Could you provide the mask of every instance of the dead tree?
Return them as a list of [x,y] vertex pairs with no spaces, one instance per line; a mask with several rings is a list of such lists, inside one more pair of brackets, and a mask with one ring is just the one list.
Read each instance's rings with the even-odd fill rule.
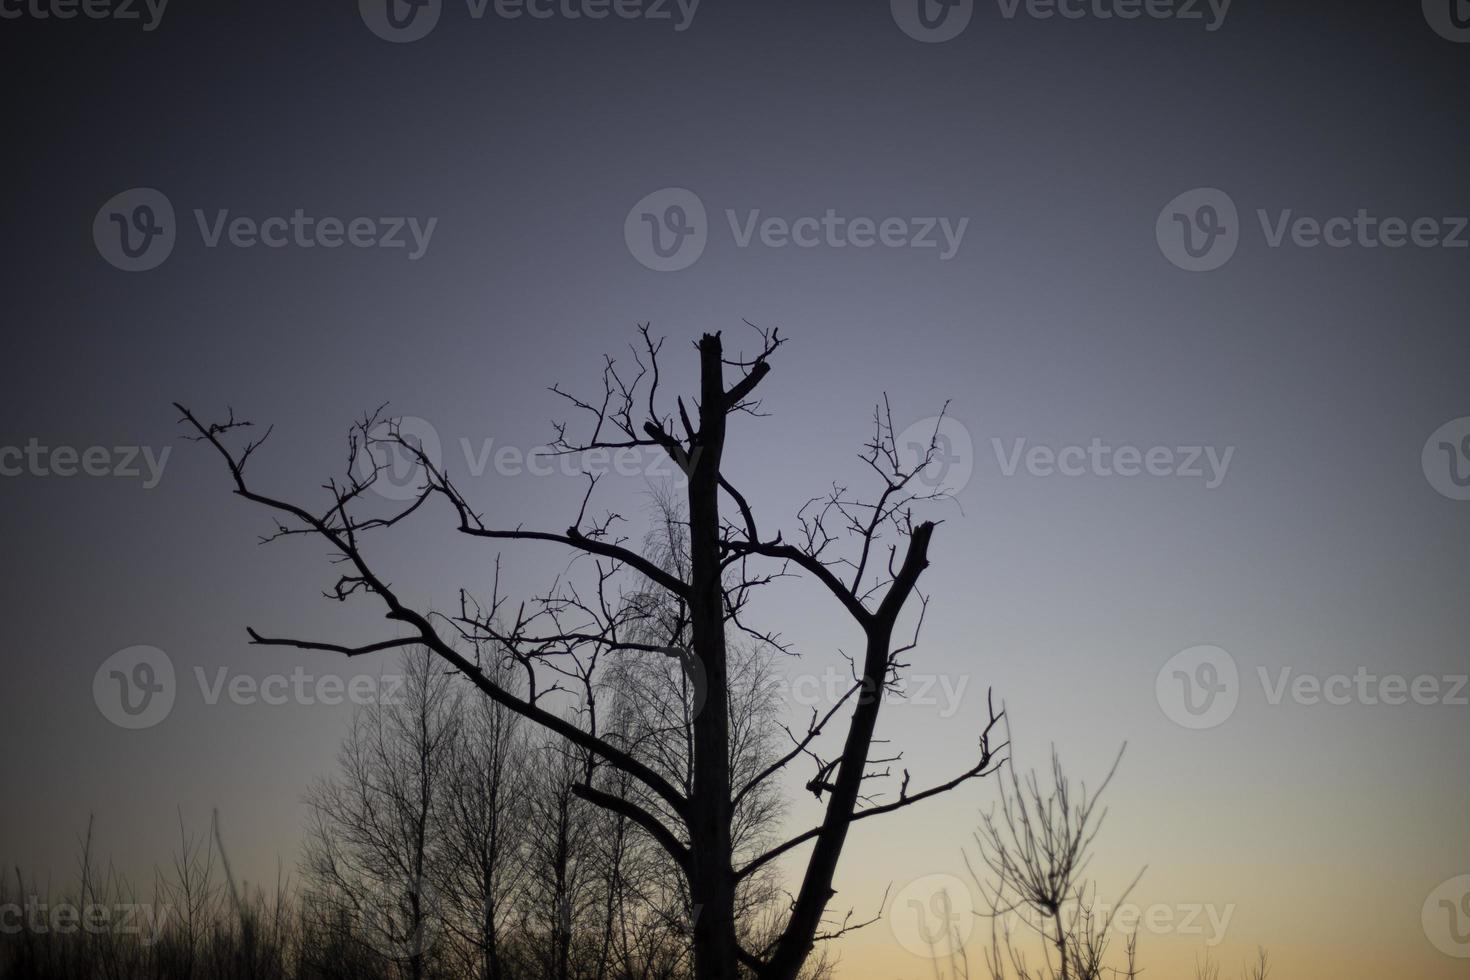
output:
[[[1034,770],[1023,778],[1013,769],[1002,779],[998,811],[983,813],[975,837],[980,859],[989,872],[989,882],[966,857],[966,863],[987,905],[986,915],[992,920],[992,947],[987,953],[987,964],[994,980],[1005,980],[1008,965],[1019,980],[1101,980],[1114,912],[1094,912],[1094,891],[1086,877],[1093,844],[1107,811],[1098,809],[1101,795],[1112,781],[1122,757],[1122,750],[1095,792],[1071,782],[1053,748],[1049,785],[1044,785]],[[1043,967],[1029,969],[1005,919],[1018,912],[1024,925],[1034,930],[1043,947]],[[1131,968],[1135,952],[1134,938],[1126,950]],[[1139,879],[1135,879],[1116,901],[1124,901]]]
[[[671,574],[620,536],[618,515],[591,516],[594,476],[574,521],[562,532],[488,522],[425,449],[379,413],[360,420],[349,441],[347,476],[326,483],[327,501],[314,508],[259,490],[247,477],[247,464],[263,442],[235,417],[209,423],[178,405],[193,438],[213,446],[228,468],[235,493],[273,512],[277,537],[308,534],[325,542],[345,569],[327,596],[342,602],[363,595],[380,603],[398,634],[363,646],[251,634],[254,643],[357,655],[421,643],[470,679],[485,695],[569,742],[590,761],[578,795],[634,822],[661,846],[686,878],[692,907],[695,974],[698,980],[725,980],[749,974],[765,980],[795,980],[817,942],[839,935],[849,926],[823,929],[835,874],[852,822],[898,811],[993,771],[1005,746],[992,744],[997,712],[982,720],[973,764],[937,785],[911,792],[906,771],[895,798],[878,803],[871,782],[888,771],[872,753],[881,704],[916,644],[925,602],[917,589],[936,524],[914,519],[915,508],[937,497],[917,478],[938,456],[937,430],[919,459],[905,459],[886,406],[874,412],[875,432],[862,457],[875,480],[874,493],[863,499],[838,486],[800,508],[790,537],[763,526],[723,464],[730,418],[760,414],[756,394],[782,341],[775,331],[759,331],[759,348],[751,356],[727,356],[718,332],[697,341],[698,376],[690,394],[667,403],[658,341],[643,327],[628,369],[606,358],[601,393],[584,399],[553,387],[589,425],[583,438],[558,425],[557,453],[657,451],[667,454],[687,478],[688,575]],[[832,596],[834,607],[862,637],[851,691],[825,714],[814,713],[806,733],[793,732],[790,750],[750,779],[736,780],[731,763],[727,629],[789,654],[782,641],[745,620],[752,592],[790,574],[810,576]],[[397,528],[432,503],[446,504],[462,534],[489,542],[538,541],[574,550],[593,583],[586,587],[560,586],[528,605],[507,603],[497,583],[487,602],[462,592],[457,616],[413,607],[364,553],[363,538]],[[705,696],[688,732],[693,768],[686,792],[599,729],[594,675],[605,661],[629,650],[674,657]],[[730,827],[736,803],[803,757],[817,760],[817,772],[807,786],[824,805],[819,824],[737,865]],[[783,926],[763,949],[743,949],[736,928],[738,885],[779,857],[809,844],[811,849]],[[375,447],[408,456],[423,474],[419,492],[389,513],[371,512],[369,490],[384,472]],[[664,595],[676,611],[667,636],[652,644],[642,637],[640,607],[609,598],[628,580]],[[526,682],[518,693],[499,685],[473,652],[485,649],[521,669]],[[599,790],[589,770],[603,765],[623,772],[641,789],[634,799]],[[848,712],[839,756],[822,761],[812,747],[845,708]],[[546,698],[571,687],[580,689],[585,712],[569,720]],[[912,638],[897,635],[906,608],[915,624]]]

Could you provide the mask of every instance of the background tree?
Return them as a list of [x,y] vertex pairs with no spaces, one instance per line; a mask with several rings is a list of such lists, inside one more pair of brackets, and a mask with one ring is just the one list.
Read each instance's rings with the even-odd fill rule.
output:
[[584,780],[588,763],[582,750],[557,739],[537,747],[527,837],[527,888],[522,915],[522,933],[531,946],[537,975],[553,980],[568,980],[578,973],[573,964],[589,961],[592,948],[589,938],[600,904],[593,853],[596,829],[592,809],[585,806],[574,790]]
[[[446,924],[468,952],[462,975],[477,976],[484,980],[507,980],[501,937],[513,916],[525,876],[533,750],[516,714],[488,698],[464,697],[456,699],[458,718],[450,740],[442,790],[436,793],[440,847],[432,873],[442,900],[447,905]],[[514,690],[515,679],[502,675],[498,683]]]
[[402,656],[403,682],[397,696],[381,698],[354,712],[351,730],[339,754],[339,774],[321,780],[306,796],[311,820],[303,869],[313,887],[312,901],[330,914],[354,923],[357,933],[389,959],[400,963],[409,980],[424,980],[436,957],[441,911],[432,873],[444,846],[444,829],[436,818],[451,769],[460,702],[450,676],[436,667],[437,660],[424,648]]
[[[1069,780],[1054,749],[1047,783],[1034,771],[1022,778],[1013,767],[1001,781],[998,807],[984,814],[975,836],[979,857],[988,875],[980,874],[966,856],[992,922],[992,942],[985,959],[994,980],[1003,980],[1012,974],[1019,980],[1102,980],[1114,913],[1096,911],[1095,889],[1086,876],[1094,842],[1107,812],[1099,807],[1101,797],[1117,771],[1122,751],[1095,792]],[[1030,930],[1041,943],[1042,966],[1031,968],[1025,958],[1026,936],[1017,939],[1015,929]],[[1137,937],[1130,937],[1127,949],[1128,970],[1132,970]],[[1137,877],[1116,901],[1123,902],[1137,883]]]

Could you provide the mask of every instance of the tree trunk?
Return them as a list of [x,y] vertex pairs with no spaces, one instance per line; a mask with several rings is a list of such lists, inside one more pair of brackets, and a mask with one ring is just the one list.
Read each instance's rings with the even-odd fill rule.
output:
[[1059,956],[1060,980],[1070,980],[1067,943],[1061,908],[1057,907],[1053,912],[1054,926],[1056,930],[1055,943]]
[[813,849],[790,920],[762,976],[763,980],[794,980],[813,949],[815,934],[834,891],[831,887],[859,793],[868,753],[876,727],[883,689],[883,672],[886,668],[889,638],[886,632],[868,637],[863,683],[827,808],[822,831]]
[[558,800],[558,813],[557,842],[554,869],[556,904],[556,918],[553,930],[554,944],[554,980],[568,980],[569,974],[571,937],[573,922],[569,881],[570,846],[569,833],[569,800],[564,790]]
[[720,559],[719,476],[726,428],[727,398],[723,380],[722,347],[718,334],[705,334],[700,342],[701,386],[699,429],[688,476],[691,572],[690,618],[693,652],[702,666],[707,686],[703,707],[694,720],[694,763],[688,822],[692,847],[690,875],[696,980],[733,980],[739,975],[734,925],[735,889],[731,842],[731,784],[729,750],[727,671]]
[[882,703],[894,625],[927,562],[928,548],[934,525],[925,521],[913,530],[904,562],[867,627],[862,686],[827,805],[822,828],[814,846],[789,922],[761,976],[761,980],[795,980],[814,947],[814,939],[827,905],[835,893],[831,887],[858,799]]
[[483,887],[486,898],[484,903],[482,928],[483,974],[485,980],[501,980],[502,972],[498,952],[493,900],[489,898],[493,893],[493,879],[488,872],[483,877]]

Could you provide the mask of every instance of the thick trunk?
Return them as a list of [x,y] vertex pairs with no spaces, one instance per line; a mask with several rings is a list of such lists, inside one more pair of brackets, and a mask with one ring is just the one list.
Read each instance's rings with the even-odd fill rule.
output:
[[722,349],[718,335],[705,335],[700,342],[701,388],[699,431],[688,482],[691,572],[690,616],[693,652],[702,665],[707,687],[703,707],[694,720],[693,784],[689,803],[688,826],[692,846],[690,875],[696,980],[734,980],[738,975],[734,925],[735,885],[731,849],[731,805],[726,652],[720,567],[719,476],[726,426],[726,395],[723,382]]

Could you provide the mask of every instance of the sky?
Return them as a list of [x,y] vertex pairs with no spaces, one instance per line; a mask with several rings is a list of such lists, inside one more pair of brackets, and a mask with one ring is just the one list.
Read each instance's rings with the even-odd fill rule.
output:
[[[1282,978],[1463,977],[1470,936],[1469,666],[1470,433],[1466,144],[1470,47],[1445,4],[1065,3],[777,2],[434,4],[400,31],[379,5],[171,2],[61,20],[44,0],[2,0],[9,192],[4,198],[7,376],[0,390],[0,514],[5,522],[0,771],[0,859],[64,883],[90,813],[103,851],[138,878],[166,859],[180,816],[202,828],[217,807],[239,865],[260,881],[296,863],[306,785],[329,768],[352,706],[320,703],[319,677],[374,684],[392,658],[353,661],[248,646],[247,629],[354,640],[383,636],[377,611],[320,600],[333,575],[321,548],[297,540],[259,547],[268,519],[231,495],[218,460],[184,438],[172,402],[276,425],[256,477],[299,498],[341,469],[348,426],[384,402],[439,442],[445,464],[496,522],[560,530],[577,513],[583,482],[523,464],[567,413],[548,385],[595,392],[603,354],[624,357],[642,322],[664,337],[671,385],[694,376],[693,340],[708,330],[750,350],[750,322],[788,336],[761,388],[767,417],[734,421],[727,465],[767,525],[792,529],[799,506],[837,481],[860,487],[874,404],[885,397],[909,441],[945,408],[945,503],[923,587],[930,601],[909,700],[886,707],[880,724],[922,786],[969,765],[990,689],[1010,715],[1017,767],[1044,766],[1053,745],[1072,773],[1097,781],[1126,742],[1094,871],[1105,895],[1148,868],[1128,902],[1152,916],[1139,944],[1154,977],[1185,976],[1208,948],[1229,972],[1264,945]],[[998,788],[992,779],[856,828],[837,879],[838,903],[879,919],[839,944],[842,980],[942,976],[916,943],[911,900],[979,901],[963,857]],[[761,609],[805,654],[787,665],[791,717],[804,717],[857,639],[820,592],[782,585]],[[443,513],[420,519],[381,553],[394,581],[425,601],[488,584],[496,551],[454,540]],[[172,670],[171,702],[161,719],[122,712],[107,679],[145,662]],[[565,565],[555,548],[505,547],[505,577],[529,595]],[[662,472],[649,463],[607,480],[607,499],[631,515]],[[270,702],[252,689],[301,669],[311,691]],[[817,820],[816,803],[795,797],[792,829]],[[961,915],[975,958],[987,926]]]

